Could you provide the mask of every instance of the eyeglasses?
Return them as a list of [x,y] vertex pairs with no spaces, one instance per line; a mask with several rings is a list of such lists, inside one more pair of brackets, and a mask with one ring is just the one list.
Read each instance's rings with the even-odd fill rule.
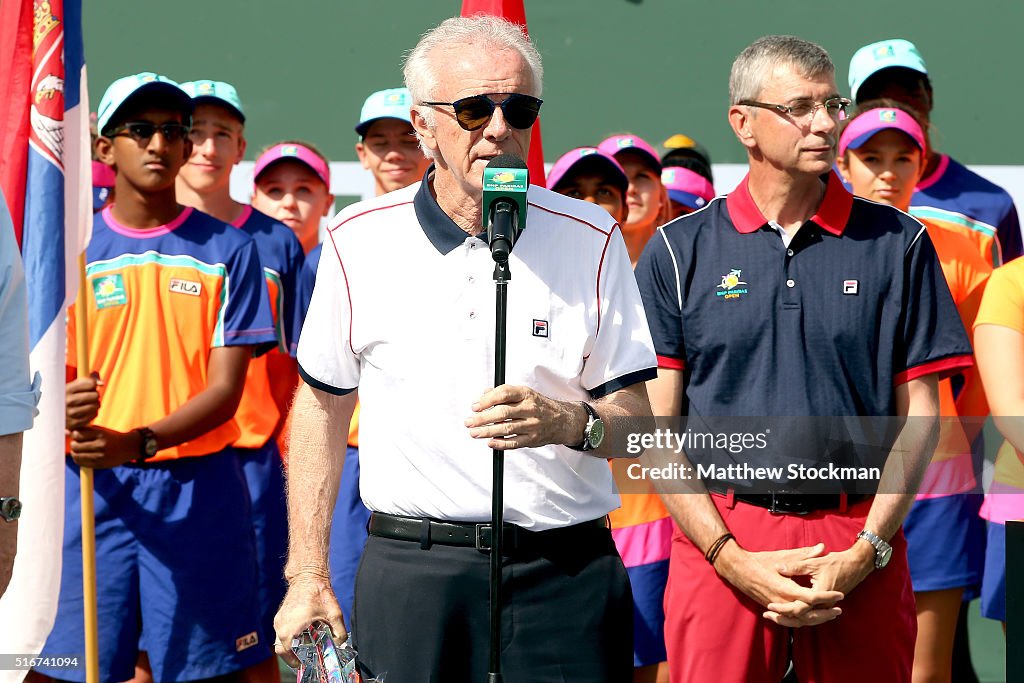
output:
[[485,126],[491,118],[496,107],[500,106],[504,117],[509,126],[518,129],[529,129],[536,121],[543,101],[535,97],[517,93],[510,94],[500,103],[493,101],[490,96],[503,96],[497,93],[471,96],[451,102],[425,101],[423,105],[438,106],[450,106],[454,108],[456,121],[464,130],[473,131]]
[[842,120],[846,118],[847,109],[853,103],[848,98],[834,97],[820,103],[809,100],[798,100],[790,105],[766,103],[750,100],[743,100],[737,103],[738,105],[755,107],[773,110],[781,114],[788,115],[795,119],[805,119],[812,118],[819,108],[824,108],[829,117],[835,120]]
[[182,123],[172,122],[157,124],[144,121],[124,123],[113,130],[108,137],[128,136],[141,143],[148,143],[158,129],[168,143],[173,143],[183,139],[189,134],[190,128]]

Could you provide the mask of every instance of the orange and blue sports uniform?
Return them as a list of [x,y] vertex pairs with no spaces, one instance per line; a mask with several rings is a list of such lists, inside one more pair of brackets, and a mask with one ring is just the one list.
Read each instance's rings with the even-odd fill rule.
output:
[[240,433],[234,444],[240,457],[250,494],[260,576],[259,600],[263,616],[264,635],[269,643],[274,641],[273,617],[284,596],[287,586],[283,573],[287,547],[287,514],[281,456],[276,436],[284,418],[273,396],[292,393],[297,380],[297,371],[286,372],[280,363],[275,364],[273,373],[270,365],[284,356],[294,358],[302,319],[305,298],[302,273],[305,259],[298,239],[288,227],[247,205],[233,225],[254,239],[264,276],[274,325],[276,346],[267,353],[251,360],[247,371],[245,389],[234,418]]
[[[984,577],[982,584],[981,609],[984,616],[1006,622],[1005,588],[1006,576],[1005,521],[1024,518],[1024,453],[1016,449],[1008,440],[1004,440],[997,454],[992,483],[986,494],[980,513],[988,523],[988,533]],[[1019,258],[992,272],[974,327],[987,324],[1003,326],[1024,334],[1024,258]]]
[[[261,635],[256,593],[256,561],[248,494],[240,463],[231,445],[241,432],[231,419],[200,437],[160,451],[151,461],[94,471],[101,681],[114,682],[132,678],[138,650],[147,650],[155,680],[192,680],[224,675],[252,665],[271,655]],[[103,379],[96,425],[124,432],[153,423],[173,413],[207,387],[209,355],[214,348],[228,346],[267,348],[276,341],[255,243],[243,233],[194,209],[184,209],[172,223],[141,231],[117,224],[109,207],[96,215],[87,255],[86,293],[90,367]],[[56,623],[42,651],[49,654],[83,652],[80,509],[77,466],[68,458],[63,572]],[[40,666],[40,672],[67,680],[84,681],[84,670],[50,670]],[[74,309],[69,316],[68,366],[76,364]]]
[[940,155],[940,161],[935,171],[919,182],[911,201],[910,213],[920,220],[926,220],[932,225],[963,234],[969,237],[989,264],[996,267],[1020,256],[1024,250],[1018,213],[1011,197],[1004,189],[985,179],[946,155]]
[[[942,379],[939,384],[941,426],[939,442],[914,504],[904,522],[912,584],[916,592],[964,588],[969,599],[975,597],[983,576],[985,536],[984,523],[977,515],[981,497],[973,492],[977,490],[970,439],[959,417],[976,418],[986,415],[988,410],[976,368],[972,367],[960,370],[955,390],[953,378]],[[948,230],[925,219],[925,225],[934,246],[947,284],[965,329],[971,331],[992,268],[977,250],[976,243],[963,233]]]
[[644,493],[621,493],[622,506],[609,514],[612,536],[628,574],[634,603],[633,617],[634,668],[663,662],[667,659],[664,636],[664,598],[669,568],[669,561],[674,522],[656,493],[652,489]]
[[[331,572],[331,583],[347,623],[351,623],[355,578],[367,537],[367,528],[370,512],[363,503],[359,491],[359,478],[360,474],[358,430],[360,406],[357,402],[350,425],[346,453],[340,487],[333,514],[329,547],[329,556]],[[312,293],[323,245],[322,242],[307,254],[304,271],[306,306]]]

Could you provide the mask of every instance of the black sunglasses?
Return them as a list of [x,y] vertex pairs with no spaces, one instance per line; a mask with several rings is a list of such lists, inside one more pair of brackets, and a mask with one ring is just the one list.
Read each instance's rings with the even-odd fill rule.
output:
[[142,121],[137,122],[127,122],[115,128],[107,137],[128,136],[141,143],[147,143],[158,129],[168,143],[173,143],[183,139],[189,134],[191,128],[181,123],[173,122],[158,124]]
[[506,122],[512,127],[518,129],[528,129],[534,124],[538,117],[543,100],[532,96],[516,93],[508,94],[502,102],[498,103],[492,100],[491,96],[502,96],[502,94],[497,93],[471,96],[451,102],[425,101],[423,105],[438,106],[450,106],[454,108],[456,120],[464,130],[473,131],[485,126],[491,118],[496,107],[500,106]]

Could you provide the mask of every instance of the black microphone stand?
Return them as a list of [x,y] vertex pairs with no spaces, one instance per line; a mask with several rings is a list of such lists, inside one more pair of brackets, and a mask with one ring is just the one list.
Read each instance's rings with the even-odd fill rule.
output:
[[[503,679],[501,671],[500,651],[501,641],[502,575],[503,549],[503,482],[504,450],[493,449],[493,464],[490,569],[490,594],[489,599],[490,621],[489,670],[487,683],[501,683]],[[492,244],[492,254],[496,263],[493,275],[496,286],[495,370],[495,387],[505,384],[507,301],[507,284],[510,279],[508,256],[511,245],[506,249],[495,249]]]

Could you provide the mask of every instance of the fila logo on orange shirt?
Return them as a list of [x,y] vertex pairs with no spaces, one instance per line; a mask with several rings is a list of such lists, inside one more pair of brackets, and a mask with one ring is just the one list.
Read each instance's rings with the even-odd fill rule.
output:
[[169,289],[172,292],[187,294],[193,296],[199,296],[201,292],[202,287],[200,282],[174,278],[170,280]]

